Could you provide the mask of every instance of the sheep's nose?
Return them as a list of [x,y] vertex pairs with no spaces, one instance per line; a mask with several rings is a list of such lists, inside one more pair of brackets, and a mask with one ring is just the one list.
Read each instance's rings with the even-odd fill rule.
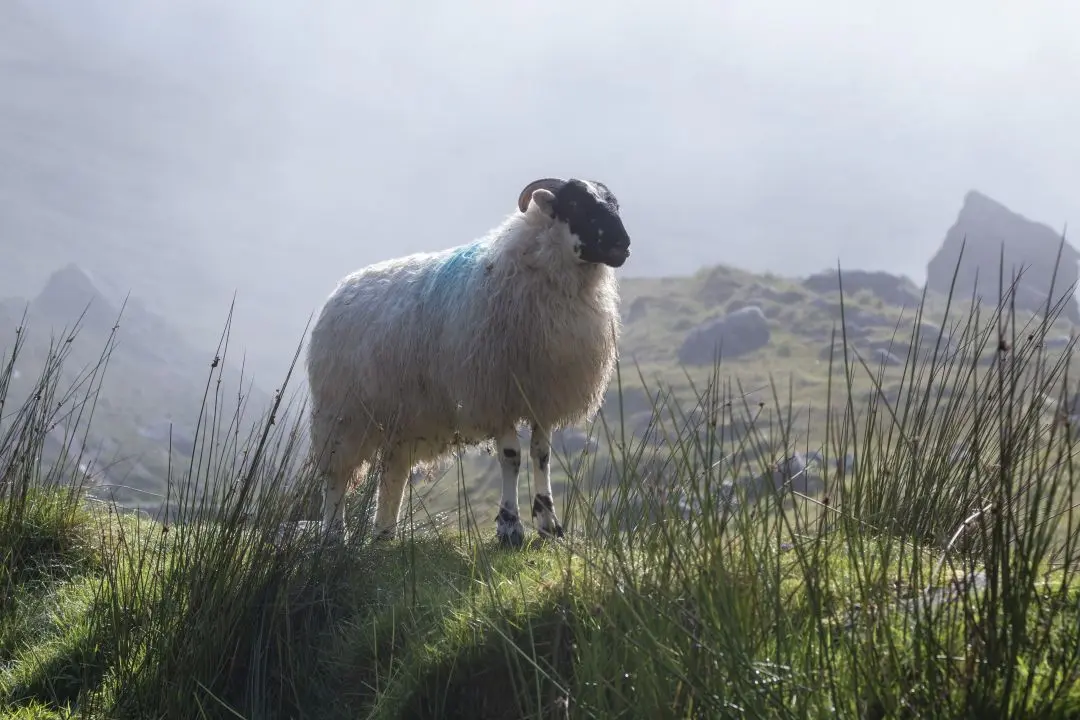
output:
[[621,267],[630,256],[629,241],[625,241],[611,246],[607,254],[606,264],[616,268]]

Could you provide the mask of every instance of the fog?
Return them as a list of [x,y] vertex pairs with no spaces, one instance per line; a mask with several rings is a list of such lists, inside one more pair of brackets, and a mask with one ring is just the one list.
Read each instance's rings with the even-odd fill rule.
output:
[[[674,2],[592,1],[425,3],[286,2],[282,0],[17,0],[0,14],[0,41],[23,38],[19,56],[0,65],[0,83],[46,102],[9,107],[0,154],[36,168],[43,115],[69,114],[74,149],[65,149],[59,172],[69,182],[58,198],[47,197],[25,170],[0,172],[0,241],[5,252],[34,258],[14,280],[38,283],[66,257],[46,244],[65,232],[83,246],[126,248],[101,269],[116,284],[170,295],[170,309],[188,302],[196,331],[219,325],[233,290],[238,291],[238,333],[265,372],[280,373],[307,320],[345,271],[399,254],[457,244],[481,233],[511,210],[521,186],[538,176],[557,175],[601,179],[618,195],[634,245],[624,276],[684,274],[716,262],[796,276],[835,266],[888,270],[920,281],[968,189],[976,188],[1026,215],[1059,228],[1080,216],[1080,46],[1074,40],[1080,7],[1062,2],[870,2],[866,0]],[[82,137],[85,113],[106,134]]]

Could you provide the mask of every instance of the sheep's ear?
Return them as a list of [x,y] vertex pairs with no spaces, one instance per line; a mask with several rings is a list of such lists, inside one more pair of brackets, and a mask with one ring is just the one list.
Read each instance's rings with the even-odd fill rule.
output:
[[555,217],[555,195],[549,190],[541,188],[533,191],[532,196],[532,201],[543,214],[549,217]]

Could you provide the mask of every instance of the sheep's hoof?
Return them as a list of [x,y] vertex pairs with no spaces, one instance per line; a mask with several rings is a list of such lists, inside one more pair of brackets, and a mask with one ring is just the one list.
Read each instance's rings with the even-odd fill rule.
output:
[[525,529],[518,516],[504,508],[499,511],[496,519],[497,523],[496,534],[500,545],[506,547],[521,548],[524,543]]
[[556,521],[553,529],[540,525],[537,526],[537,531],[541,538],[547,540],[551,540],[564,538],[564,528]]
[[524,527],[519,520],[515,526],[509,526],[506,528],[497,528],[497,537],[501,546],[511,548],[521,548],[524,544],[524,540],[525,532]]
[[554,511],[552,497],[542,494],[537,494],[534,498],[532,513],[534,523],[541,538],[548,540],[564,537],[564,531]]

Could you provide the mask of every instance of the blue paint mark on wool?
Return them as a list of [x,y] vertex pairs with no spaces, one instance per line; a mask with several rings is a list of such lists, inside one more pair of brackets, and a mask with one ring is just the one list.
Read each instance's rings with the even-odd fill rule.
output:
[[486,247],[484,243],[477,241],[458,248],[441,260],[433,271],[423,291],[423,301],[434,306],[455,302],[466,289],[477,263],[481,261]]

